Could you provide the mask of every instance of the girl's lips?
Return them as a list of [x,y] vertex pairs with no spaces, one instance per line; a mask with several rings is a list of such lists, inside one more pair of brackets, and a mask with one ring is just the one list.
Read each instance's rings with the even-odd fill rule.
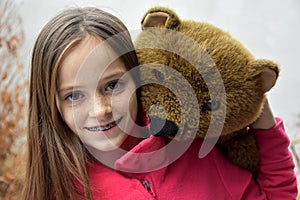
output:
[[119,119],[113,122],[103,126],[87,127],[84,128],[87,130],[93,132],[106,131],[118,125],[122,119],[122,118]]

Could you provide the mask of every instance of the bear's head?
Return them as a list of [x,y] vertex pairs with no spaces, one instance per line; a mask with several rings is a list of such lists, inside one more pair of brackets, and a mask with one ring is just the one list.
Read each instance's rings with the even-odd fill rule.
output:
[[141,78],[143,82],[141,97],[142,104],[151,121],[150,126],[153,134],[170,136],[185,140],[194,137],[205,137],[209,128],[212,137],[217,136],[227,136],[244,128],[257,119],[262,108],[266,92],[272,88],[277,79],[279,71],[277,64],[272,61],[264,59],[257,59],[238,41],[229,34],[211,24],[189,20],[181,20],[174,11],[164,7],[154,7],[145,14],[141,22],[142,26],[142,31],[138,36],[135,42],[138,57],[141,68]]

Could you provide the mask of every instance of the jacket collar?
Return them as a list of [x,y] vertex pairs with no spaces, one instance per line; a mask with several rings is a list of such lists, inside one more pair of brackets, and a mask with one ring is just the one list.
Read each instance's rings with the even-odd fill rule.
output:
[[139,173],[137,174],[145,173],[160,169],[167,166],[169,162],[166,154],[165,148],[166,143],[164,137],[159,137],[151,136],[142,141],[132,149],[116,161],[114,166],[117,171],[124,173]]

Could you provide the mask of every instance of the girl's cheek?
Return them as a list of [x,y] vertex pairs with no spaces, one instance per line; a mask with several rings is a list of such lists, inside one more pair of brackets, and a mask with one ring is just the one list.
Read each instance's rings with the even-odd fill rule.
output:
[[65,112],[64,117],[65,121],[69,127],[73,132],[77,134],[77,133],[82,125],[84,124],[84,116],[82,111],[78,109],[72,108],[70,108]]
[[127,101],[124,101],[123,107],[130,111],[138,109],[137,108],[137,102],[136,95],[128,95],[127,97]]

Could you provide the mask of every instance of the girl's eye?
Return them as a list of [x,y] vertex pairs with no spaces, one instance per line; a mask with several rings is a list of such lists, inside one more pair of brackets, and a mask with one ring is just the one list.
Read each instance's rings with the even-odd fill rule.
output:
[[124,86],[124,83],[122,81],[118,80],[119,81],[115,80],[117,81],[113,81],[107,84],[106,88],[105,86],[105,91],[117,91],[121,90]]
[[81,92],[73,92],[68,96],[66,97],[66,101],[67,100],[71,102],[76,102],[82,99],[84,96]]

